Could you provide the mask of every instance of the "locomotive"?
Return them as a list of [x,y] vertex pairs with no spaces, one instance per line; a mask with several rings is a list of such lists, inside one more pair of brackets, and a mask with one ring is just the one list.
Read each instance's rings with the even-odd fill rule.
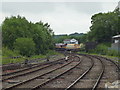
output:
[[82,44],[78,44],[78,41],[77,40],[73,38],[74,39],[66,39],[62,42],[64,43],[56,43],[55,46],[56,50],[63,51],[63,50],[70,51],[78,51],[85,46],[81,43]]
[[80,49],[80,45],[78,44],[56,44],[55,46],[56,50],[60,50],[59,51],[63,50],[72,51],[76,51]]

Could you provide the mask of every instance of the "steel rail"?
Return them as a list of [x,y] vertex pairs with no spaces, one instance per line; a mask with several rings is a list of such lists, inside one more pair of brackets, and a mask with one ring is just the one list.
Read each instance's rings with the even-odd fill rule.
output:
[[[106,60],[109,61],[115,65],[118,70],[119,73],[120,70],[119,63],[116,63],[112,60],[102,56],[94,55],[89,55],[91,56],[96,57],[100,59],[101,58]],[[101,78],[104,72],[103,70],[101,73]],[[103,62],[103,69],[105,69],[105,66]],[[79,54],[82,55],[87,55],[89,54]],[[99,82],[101,80],[96,81]],[[118,78],[120,79],[119,75]],[[102,60],[101,59],[101,61],[102,61]],[[103,72],[103,73],[102,74],[102,72]],[[100,78],[100,77],[99,76],[99,78]],[[97,87],[97,86],[96,85],[96,87]],[[95,87],[94,86],[94,88],[95,88]],[[93,88],[93,90],[94,90],[94,89]]]
[[59,67],[49,71],[41,75],[36,76],[28,80],[26,80],[15,85],[4,89],[5,90],[13,89],[14,88],[20,85],[24,84],[33,80],[40,77],[53,72],[68,65],[74,61],[73,59],[72,61],[68,62],[68,63],[63,65]]
[[[101,78],[102,78],[103,72],[104,74],[105,67],[102,61],[101,60],[101,59],[94,56],[95,57],[93,58],[97,58],[99,61],[100,59],[100,61],[102,65],[102,69],[98,78],[96,82],[93,86],[92,90],[95,90],[99,83]],[[93,66],[93,63],[92,66],[79,77],[71,84],[64,90],[67,90],[71,88],[79,81],[81,80],[79,79],[82,79],[88,72],[89,74],[89,72]],[[90,55],[84,55],[82,56],[92,57],[94,57]],[[81,55],[81,54],[80,53],[80,55]],[[91,58],[91,60],[92,60],[92,59]]]
[[92,88],[92,90],[95,90],[97,87],[102,77],[105,70],[105,66],[100,57],[93,55],[87,55],[97,59],[101,62],[102,66],[102,69],[96,82]]
[[[92,56],[96,56],[104,59],[113,63],[118,69],[120,72],[120,68],[119,65],[118,65],[112,60],[102,56],[94,55],[90,55]],[[80,55],[84,55],[85,56],[90,54],[78,54]],[[119,64],[119,63],[118,62],[118,64]]]
[[116,63],[112,60],[102,56],[97,56],[99,57],[111,62],[117,67],[120,72],[120,68],[119,65],[116,65],[120,63]]
[[88,57],[91,59],[92,64],[89,69],[88,69],[79,77],[71,84],[64,90],[67,90],[71,88],[81,79],[91,70],[94,65],[93,59],[91,57],[87,56]]
[[[3,81],[15,78],[21,76],[27,75],[28,74],[33,73],[38,71],[49,67],[57,63],[59,60],[57,61],[52,63],[52,64],[38,68],[39,69],[29,71],[24,73],[22,73],[23,71],[19,73],[21,74],[14,75],[4,78],[2,78],[2,82]],[[40,66],[37,66],[37,67],[31,68],[29,69],[34,69],[38,67]],[[25,69],[25,71],[26,71],[26,70]]]
[[101,59],[97,57],[94,58],[97,58],[99,61],[100,59],[100,61],[102,65],[102,70],[97,80],[92,89],[93,90],[95,90],[97,87],[102,77],[105,70],[105,66]]
[[[51,79],[44,82],[43,83],[36,86],[31,89],[31,90],[35,90],[40,88],[41,87],[54,80],[66,73],[78,66],[81,62],[83,60],[80,60],[79,63],[78,63],[74,66],[66,71],[65,71]],[[78,56],[77,55],[77,57],[78,57]]]
[[2,78],[3,83],[6,79],[7,80],[19,77],[19,76],[23,76],[28,74],[33,73],[38,71],[49,67],[53,65],[52,64],[50,65],[41,67],[35,70],[32,70],[24,73],[20,72],[22,73],[16,75],[12,75],[12,76],[4,78],[2,76]]
[[24,71],[26,71],[30,69],[38,67],[42,65],[44,65],[51,64],[52,62],[52,64],[61,60],[64,60],[64,58],[60,59],[58,59],[58,60],[45,63],[45,62],[37,64],[39,65],[34,65],[34,66],[22,69],[12,72],[3,74],[0,76],[5,76],[17,73]]

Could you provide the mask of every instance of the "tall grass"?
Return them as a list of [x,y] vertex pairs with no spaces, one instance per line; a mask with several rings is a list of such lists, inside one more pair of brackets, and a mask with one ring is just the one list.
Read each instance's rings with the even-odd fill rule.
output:
[[13,59],[11,57],[21,56],[18,52],[14,51],[11,50],[6,47],[3,47],[2,50],[2,60],[0,61],[2,64],[15,63],[24,61],[24,59],[23,58],[19,58]]
[[52,55],[59,55],[59,53],[55,51],[51,50],[48,50],[46,55],[41,55],[43,54],[31,56],[29,59],[41,58],[45,58]]
[[[41,55],[36,55],[29,57],[24,57],[19,54],[18,52],[14,51],[11,50],[5,47],[4,48],[3,46],[2,51],[0,51],[1,54],[2,52],[2,59],[0,61],[1,64],[16,63],[18,63],[25,62],[23,61],[27,58],[29,60],[31,60],[37,58],[46,58],[47,56],[56,55],[60,54],[52,50],[48,50],[47,54],[45,55],[39,54]],[[15,57],[16,56],[20,56],[22,57],[20,58],[14,58],[16,59],[9,58],[11,57]]]
[[97,46],[94,50],[90,50],[89,53],[94,53],[98,54],[111,56],[120,57],[120,52],[119,52],[115,50],[109,49],[111,47],[107,47],[109,46],[105,44],[101,44],[97,45]]

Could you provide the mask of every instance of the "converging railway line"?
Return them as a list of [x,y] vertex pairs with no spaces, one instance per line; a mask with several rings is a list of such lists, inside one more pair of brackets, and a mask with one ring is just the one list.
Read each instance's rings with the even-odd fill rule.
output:
[[59,60],[57,60],[51,63],[43,65],[38,65],[24,70],[18,71],[12,73],[1,75],[3,76],[2,80],[3,84],[3,88],[6,90],[14,90],[18,88],[25,89],[27,88],[32,90],[36,90],[48,88],[52,88],[52,89],[56,88],[61,88],[66,90],[78,88],[82,88],[80,89],[87,88],[93,90],[97,89],[98,88],[105,88],[105,84],[108,82],[112,82],[118,80],[119,80],[118,73],[120,69],[119,69],[118,65],[109,59],[99,56],[83,54],[69,53],[65,54],[69,56],[69,58],[68,59],[64,58]]
[[60,59],[58,60],[44,64],[39,64],[32,67],[26,67],[28,68],[18,70],[14,72],[8,73],[6,73],[2,75],[4,77],[2,79],[3,81],[15,78],[17,77],[26,75],[31,73],[36,72],[43,69],[48,68],[51,66],[56,64],[62,61],[65,62],[63,60],[65,59]]

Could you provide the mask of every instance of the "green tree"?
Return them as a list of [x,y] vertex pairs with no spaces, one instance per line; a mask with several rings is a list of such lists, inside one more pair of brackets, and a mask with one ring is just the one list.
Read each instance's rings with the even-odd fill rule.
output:
[[46,54],[48,50],[53,48],[53,34],[52,30],[48,27],[51,25],[45,24],[44,23],[40,21],[41,22],[37,22],[34,26],[33,31],[34,29],[33,38],[33,39],[36,44],[36,49],[37,47],[36,53],[38,54],[42,53],[40,54]]
[[119,21],[120,22],[119,14],[118,13],[119,11],[116,12],[115,10],[114,12],[102,13],[100,13],[93,15],[91,19],[92,19],[91,24],[92,22],[92,26],[90,27],[90,31],[88,32],[88,36],[87,36],[89,41],[96,41],[101,43],[102,42],[111,42],[112,35],[113,36],[117,34],[120,34],[120,29],[118,28],[120,25]]
[[2,24],[2,28],[3,42],[3,46],[6,47],[7,47],[12,50],[14,49],[13,45],[16,39],[21,38],[32,38],[35,44],[35,54],[46,54],[49,49],[53,49],[53,34],[54,34],[51,28],[50,29],[50,25],[47,23],[44,24],[42,21],[35,23],[35,24],[31,22],[28,22],[25,17],[20,17],[19,14],[16,18],[16,16],[9,17],[11,18],[6,18]]
[[20,37],[30,37],[31,35],[29,29],[29,22],[24,18],[26,17],[21,17],[18,15],[17,17],[13,16],[10,18],[6,18],[2,24],[2,30],[3,44],[4,45],[11,49],[13,49],[13,44],[16,39]]
[[26,56],[30,56],[35,54],[35,44],[33,40],[31,39],[33,38],[19,38],[15,40],[14,46],[14,50],[18,51],[21,55]]

